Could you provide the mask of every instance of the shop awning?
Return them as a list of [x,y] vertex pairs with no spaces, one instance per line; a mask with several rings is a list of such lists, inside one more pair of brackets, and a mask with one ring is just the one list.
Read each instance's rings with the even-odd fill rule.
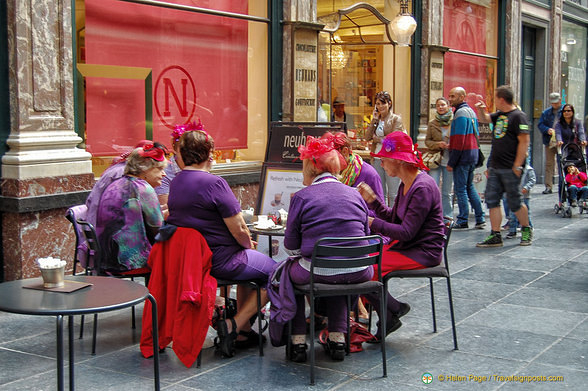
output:
[[[325,25],[323,31],[330,33],[332,42],[338,44],[395,44],[390,32],[390,25],[391,21],[385,17],[372,5],[365,3],[358,3],[344,9],[341,9],[336,12],[319,17],[317,21]],[[335,36],[334,32],[338,32],[338,36],[344,36],[346,39],[339,39]],[[379,37],[375,41],[374,37]],[[383,36],[383,40],[379,38]]]

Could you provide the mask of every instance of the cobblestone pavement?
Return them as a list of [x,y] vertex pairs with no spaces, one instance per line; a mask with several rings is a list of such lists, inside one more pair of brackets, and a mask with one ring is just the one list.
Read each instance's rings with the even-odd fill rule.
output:
[[[240,352],[232,359],[223,359],[211,348],[204,349],[202,368],[185,368],[169,347],[161,357],[161,385],[164,390],[211,390],[215,389],[256,390],[308,389],[319,390],[417,390],[421,389],[452,390],[583,390],[588,371],[588,215],[575,213],[570,219],[552,213],[558,195],[541,195],[542,185],[533,190],[531,204],[534,239],[531,247],[518,246],[519,239],[506,240],[502,248],[479,249],[474,245],[488,234],[489,229],[454,231],[449,248],[449,255],[456,315],[459,350],[454,352],[445,280],[435,281],[438,332],[433,334],[429,288],[427,280],[407,280],[391,281],[389,288],[393,295],[411,305],[412,311],[403,318],[403,326],[387,338],[388,378],[381,378],[381,358],[378,345],[364,345],[364,351],[347,356],[343,362],[333,362],[317,347],[317,386],[309,387],[309,365],[286,362],[284,348],[265,347],[265,357],[259,357],[255,348]],[[130,309],[100,315],[97,355],[91,356],[91,323],[88,316],[84,338],[75,340],[76,370],[76,387],[80,390],[153,390],[152,361],[141,358],[138,346],[141,328],[130,329]],[[39,317],[0,313],[0,390],[52,390],[56,388],[55,349],[55,320],[51,317]]]

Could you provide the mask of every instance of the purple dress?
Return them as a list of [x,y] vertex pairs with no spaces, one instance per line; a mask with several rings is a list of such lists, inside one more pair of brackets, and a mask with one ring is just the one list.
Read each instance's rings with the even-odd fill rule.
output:
[[[299,250],[303,258],[293,263],[290,269],[290,279],[295,284],[307,284],[310,279],[310,260],[315,242],[322,237],[351,237],[364,236],[369,234],[367,206],[358,191],[340,182],[333,176],[329,174],[323,174],[316,178],[313,184],[295,193],[291,200],[284,244],[287,249],[294,250]],[[369,268],[327,269],[315,268],[315,281],[322,283],[356,283],[370,280],[373,275],[373,268]],[[331,332],[345,332],[347,315],[345,297],[326,297],[323,302],[329,319],[328,328]],[[306,329],[304,297],[296,296],[296,313],[293,319],[293,334],[304,334]],[[335,198],[328,196],[337,194]]]
[[204,237],[213,253],[212,274],[217,278],[244,280],[253,278],[266,280],[276,263],[269,257],[257,251],[243,248],[232,235],[223,219],[231,217],[241,212],[240,204],[226,181],[222,178],[204,171],[182,170],[171,183],[168,204],[170,214],[166,222],[177,226],[193,228],[199,231]]
[[[370,186],[378,197],[379,199],[384,200],[384,196],[382,184],[381,179],[378,173],[374,167],[368,163],[364,161],[360,172],[356,179],[355,183],[351,186],[356,187],[359,183],[364,182]],[[370,216],[372,216],[370,212]]]
[[133,176],[124,176],[109,185],[103,193],[101,198],[97,216],[96,231],[102,252],[102,269],[117,271],[125,271],[145,267],[151,248],[152,234],[163,224],[163,217],[155,191],[146,181]]
[[88,208],[86,220],[96,228],[96,222],[100,200],[107,187],[113,182],[123,176],[126,163],[124,160],[112,165],[105,170],[99,180],[95,184],[86,201],[86,205]]
[[167,195],[169,194],[171,182],[175,177],[181,170],[178,165],[175,156],[169,160],[169,163],[164,170],[165,176],[162,178],[161,185],[156,188],[155,189],[157,195]]

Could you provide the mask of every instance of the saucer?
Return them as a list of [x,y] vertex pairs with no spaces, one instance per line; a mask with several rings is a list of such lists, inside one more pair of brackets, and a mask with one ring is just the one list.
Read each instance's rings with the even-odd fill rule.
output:
[[278,230],[283,229],[283,226],[281,225],[276,225],[269,227],[261,227],[254,223],[253,226],[255,229],[260,230]]

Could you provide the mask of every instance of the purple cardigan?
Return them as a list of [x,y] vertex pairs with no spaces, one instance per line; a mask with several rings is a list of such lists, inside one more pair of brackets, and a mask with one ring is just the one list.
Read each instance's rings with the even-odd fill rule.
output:
[[393,242],[388,251],[396,251],[427,267],[436,266],[441,262],[444,242],[444,228],[442,208],[439,190],[433,178],[421,172],[416,178],[406,194],[404,194],[404,183],[401,183],[393,207],[389,209],[378,199],[368,206],[374,210],[377,216],[373,221],[371,227],[372,233],[380,233],[391,238]]
[[291,199],[288,216],[287,229],[285,234],[284,245],[287,249],[294,250],[300,249],[301,255],[307,259],[311,258],[315,242],[322,237],[352,237],[369,235],[368,216],[368,209],[365,202],[357,190],[338,181],[332,176],[327,176],[316,180],[313,184],[298,191]]

